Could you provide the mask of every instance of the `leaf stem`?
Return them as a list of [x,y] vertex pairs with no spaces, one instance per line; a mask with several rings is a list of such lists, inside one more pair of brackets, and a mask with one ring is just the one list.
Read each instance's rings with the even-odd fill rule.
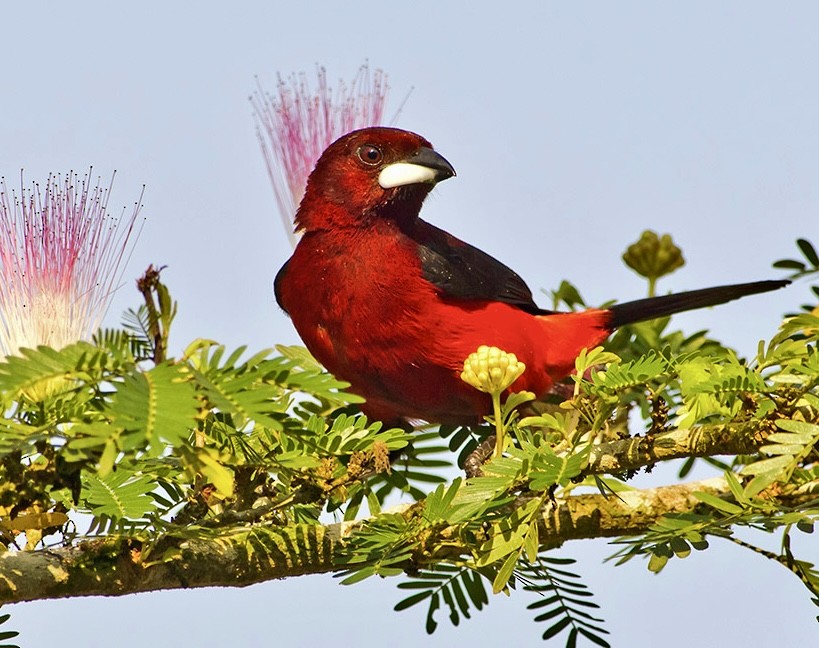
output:
[[495,422],[496,434],[494,458],[502,456],[504,445],[504,436],[505,432],[502,419],[500,400],[500,393],[494,392],[490,395],[492,396],[493,412]]

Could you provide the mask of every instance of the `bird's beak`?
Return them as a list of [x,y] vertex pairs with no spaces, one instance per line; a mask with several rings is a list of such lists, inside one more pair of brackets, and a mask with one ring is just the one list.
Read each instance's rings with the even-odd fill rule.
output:
[[380,186],[385,189],[420,183],[436,183],[456,175],[455,171],[451,164],[442,156],[429,147],[420,147],[416,152],[405,160],[388,165],[380,172],[378,179]]

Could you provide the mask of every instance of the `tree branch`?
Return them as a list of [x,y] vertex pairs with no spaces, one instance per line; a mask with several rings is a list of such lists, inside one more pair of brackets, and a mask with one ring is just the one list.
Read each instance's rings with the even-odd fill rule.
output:
[[751,420],[746,422],[705,425],[681,429],[676,428],[654,436],[641,436],[599,444],[593,448],[584,474],[611,474],[635,469],[678,458],[750,454],[755,453],[774,429],[768,420]]
[[[180,539],[169,536],[161,540],[148,551],[133,539],[109,538],[82,543],[75,547],[29,552],[7,552],[0,555],[0,603],[94,595],[114,596],[155,590],[223,586],[239,587],[274,579],[342,570],[337,559],[345,552],[345,539],[363,522],[359,521],[327,525],[251,526],[215,532],[208,537]],[[578,495],[545,505],[542,517],[544,528],[541,538],[543,548],[556,547],[569,540],[600,537],[629,536],[643,532],[663,515],[690,511],[701,504],[692,494],[701,490],[720,497],[729,493],[727,484],[721,477],[708,480],[639,491],[627,491],[614,496]],[[453,546],[450,539],[459,537],[452,527],[439,531],[440,537],[448,537],[452,553],[465,554],[470,548]],[[777,500],[783,505],[795,505],[806,498],[802,493],[781,494]],[[413,515],[413,507],[404,505],[390,512],[407,516]],[[438,554],[430,562],[442,559]]]

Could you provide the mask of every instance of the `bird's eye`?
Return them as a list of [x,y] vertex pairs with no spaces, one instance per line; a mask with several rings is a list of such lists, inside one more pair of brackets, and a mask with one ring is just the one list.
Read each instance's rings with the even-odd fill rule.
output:
[[364,163],[371,166],[380,163],[383,157],[381,150],[375,146],[371,145],[363,145],[357,150],[357,154],[360,160]]

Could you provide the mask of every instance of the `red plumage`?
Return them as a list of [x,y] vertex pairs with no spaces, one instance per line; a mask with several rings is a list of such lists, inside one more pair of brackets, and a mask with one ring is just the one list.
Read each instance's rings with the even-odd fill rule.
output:
[[308,349],[331,373],[352,384],[352,390],[367,399],[363,409],[370,417],[393,422],[410,418],[445,423],[475,423],[490,410],[490,398],[459,379],[465,358],[481,345],[495,346],[514,354],[528,367],[513,388],[544,395],[555,382],[570,373],[581,350],[601,344],[617,325],[727,301],[744,295],[780,287],[788,282],[760,282],[713,288],[618,305],[608,310],[593,309],[575,313],[552,313],[538,309],[526,284],[512,270],[479,250],[418,218],[422,202],[436,182],[454,176],[454,170],[421,136],[390,128],[370,128],[352,132],[333,143],[322,155],[310,177],[295,221],[303,234],[293,254],[276,277],[276,299],[290,317]]

